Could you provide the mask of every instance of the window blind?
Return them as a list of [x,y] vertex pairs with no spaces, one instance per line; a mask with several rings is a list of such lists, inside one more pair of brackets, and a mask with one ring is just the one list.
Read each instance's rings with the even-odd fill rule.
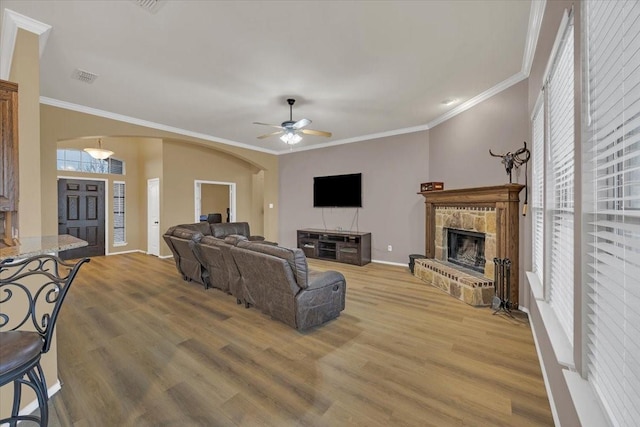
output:
[[586,226],[585,234],[586,250],[585,256],[587,300],[585,324],[586,328],[586,377],[600,399],[613,424],[623,426],[636,426],[640,417],[640,4],[636,1],[590,1],[584,3],[586,64],[585,69],[586,97],[588,101],[588,118],[585,128],[583,178],[585,193],[583,200]]
[[547,170],[547,188],[546,213],[549,224],[550,254],[548,263],[549,273],[546,283],[548,300],[568,339],[573,346],[573,324],[574,248],[574,107],[574,50],[573,23],[571,18],[565,29],[549,75],[547,84],[549,128]]
[[113,207],[114,222],[113,231],[113,244],[122,244],[126,243],[125,228],[125,182],[114,182]]
[[544,283],[544,255],[543,251],[544,239],[544,144],[545,140],[544,135],[545,130],[544,125],[544,116],[545,112],[543,99],[545,95],[543,91],[540,101],[534,111],[532,122],[532,183],[531,187],[532,195],[532,253],[533,257],[532,268],[541,283]]

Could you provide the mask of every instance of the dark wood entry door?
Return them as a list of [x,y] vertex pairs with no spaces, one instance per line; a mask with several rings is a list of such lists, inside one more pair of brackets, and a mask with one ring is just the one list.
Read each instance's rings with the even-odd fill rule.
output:
[[96,181],[65,179],[58,179],[58,233],[72,235],[88,242],[88,246],[60,252],[59,256],[63,259],[73,259],[83,257],[99,256],[105,254],[105,193],[104,182]]

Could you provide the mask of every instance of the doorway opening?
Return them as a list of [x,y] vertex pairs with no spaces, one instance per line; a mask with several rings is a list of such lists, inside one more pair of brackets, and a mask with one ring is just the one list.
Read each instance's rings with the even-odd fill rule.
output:
[[195,222],[199,222],[203,217],[206,221],[207,214],[221,213],[222,222],[235,222],[236,216],[236,183],[226,182],[194,180],[195,192]]

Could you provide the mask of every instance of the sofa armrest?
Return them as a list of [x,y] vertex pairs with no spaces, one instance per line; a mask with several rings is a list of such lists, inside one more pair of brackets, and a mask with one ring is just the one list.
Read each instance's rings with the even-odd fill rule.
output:
[[308,286],[305,290],[312,290],[335,285],[341,282],[346,282],[345,277],[340,273],[336,271],[328,271],[322,272],[310,270],[308,273]]
[[308,271],[308,287],[300,291],[296,296],[296,321],[298,330],[304,330],[324,323],[339,316],[341,311],[345,309],[345,302],[346,282],[344,276],[340,273],[336,271],[328,271],[324,272],[312,271]]
[[252,236],[248,236],[248,240],[251,241],[263,241],[266,239],[262,236],[256,235],[250,235]]

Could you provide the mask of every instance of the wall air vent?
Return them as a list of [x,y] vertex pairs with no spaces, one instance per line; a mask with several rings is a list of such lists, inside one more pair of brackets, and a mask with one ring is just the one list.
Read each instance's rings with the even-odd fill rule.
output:
[[156,13],[161,7],[164,3],[166,1],[162,0],[132,0],[136,3],[142,8],[146,10],[151,13]]
[[72,75],[72,78],[89,84],[93,83],[96,79],[97,79],[98,75],[84,70],[79,69],[75,69]]

